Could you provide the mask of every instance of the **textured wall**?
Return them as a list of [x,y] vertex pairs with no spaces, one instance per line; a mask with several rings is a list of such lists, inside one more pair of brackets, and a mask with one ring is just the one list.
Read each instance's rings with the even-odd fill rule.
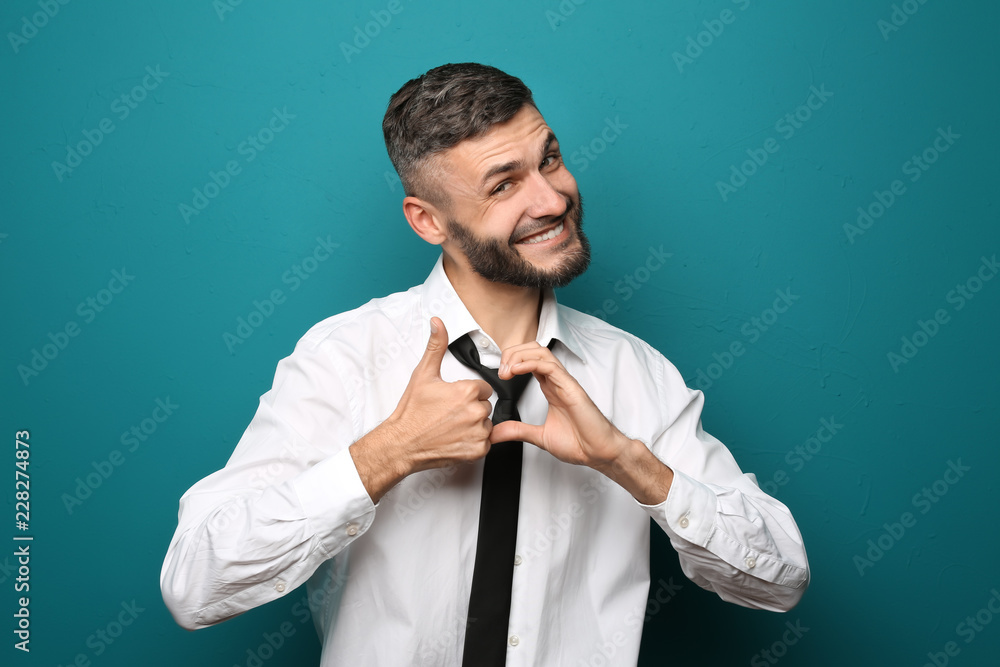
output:
[[[784,616],[726,605],[684,579],[670,545],[658,534],[642,665],[988,665],[1000,650],[1000,579],[996,504],[998,369],[997,92],[999,11],[994,3],[928,1],[807,3],[743,0],[706,2],[512,1],[488,6],[455,2],[78,2],[11,0],[0,11],[4,138],[0,230],[5,524],[0,576],[4,664],[195,665],[315,664],[319,645],[301,610],[303,590],[214,628],[189,635],[173,624],[159,596],[158,575],[183,490],[226,462],[277,365],[311,323],[423,280],[437,254],[408,231],[400,211],[401,190],[381,143],[380,120],[389,96],[407,79],[443,62],[478,60],[523,77],[557,134],[587,202],[587,227],[596,252],[592,269],[559,297],[641,336],[664,352],[707,397],[704,427],[730,446],[741,465],[794,511],[811,557],[813,585],[800,606]],[[16,470],[30,474],[30,522],[26,531],[15,525]],[[30,594],[31,655],[15,650],[18,598]],[[17,548],[30,544],[30,593],[17,592]],[[13,442],[19,430],[31,432],[28,449]],[[617,664],[596,652],[592,665]]]

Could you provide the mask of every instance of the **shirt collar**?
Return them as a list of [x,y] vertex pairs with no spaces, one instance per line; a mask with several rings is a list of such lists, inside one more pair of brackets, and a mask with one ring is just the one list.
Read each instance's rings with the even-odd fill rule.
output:
[[[427,326],[431,317],[436,316],[443,321],[448,333],[449,345],[455,340],[468,333],[482,330],[456,292],[443,267],[443,254],[437,260],[423,286],[422,312]],[[584,360],[581,346],[572,329],[568,324],[551,288],[546,288],[543,292],[536,342],[547,347],[553,339],[557,340],[578,358]]]

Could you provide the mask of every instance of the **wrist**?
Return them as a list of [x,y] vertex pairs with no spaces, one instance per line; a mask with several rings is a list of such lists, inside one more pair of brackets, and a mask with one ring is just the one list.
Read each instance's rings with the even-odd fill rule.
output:
[[642,441],[627,438],[627,443],[623,444],[614,460],[596,468],[600,472],[629,492],[640,503],[646,505],[656,505],[665,501],[673,478],[673,471],[659,460]]
[[383,495],[409,474],[408,463],[403,454],[407,448],[400,445],[399,436],[394,424],[387,421],[377,427],[350,446],[350,452],[361,479],[373,503],[378,503]]
[[613,450],[617,452],[614,458],[593,466],[597,470],[611,479],[617,481],[635,467],[636,462],[642,458],[644,453],[649,453],[645,445],[640,441],[629,438],[619,431],[615,434],[618,441]]

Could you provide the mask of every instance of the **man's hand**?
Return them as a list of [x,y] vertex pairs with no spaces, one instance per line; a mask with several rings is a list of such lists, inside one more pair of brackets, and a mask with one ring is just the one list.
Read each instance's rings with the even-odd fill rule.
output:
[[591,467],[601,472],[630,492],[640,503],[654,505],[665,501],[674,473],[655,457],[643,443],[628,438],[603,415],[584,390],[548,349],[534,342],[509,347],[501,353],[500,379],[508,379],[518,374],[533,373],[550,407],[543,425],[532,425],[510,420],[494,426],[489,440],[493,443],[518,440],[534,444],[564,462]]
[[425,353],[411,375],[409,383],[393,413],[381,424],[350,447],[351,454],[363,482],[373,502],[378,502],[382,495],[406,476],[419,471],[479,459],[487,454],[491,445],[489,437],[493,427],[490,420],[492,387],[484,380],[461,380],[448,383],[441,378],[440,367],[448,346],[447,332],[442,321],[437,317],[431,319],[431,333]]

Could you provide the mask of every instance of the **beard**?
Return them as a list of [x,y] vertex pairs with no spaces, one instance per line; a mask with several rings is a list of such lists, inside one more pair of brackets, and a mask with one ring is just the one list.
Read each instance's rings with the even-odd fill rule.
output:
[[487,280],[519,287],[541,289],[553,287],[564,287],[588,268],[590,260],[590,249],[589,242],[582,229],[583,213],[582,196],[578,196],[578,203],[570,199],[561,220],[569,227],[567,238],[550,252],[562,254],[559,264],[552,269],[541,269],[532,264],[521,255],[512,237],[505,243],[499,239],[478,237],[465,224],[449,219],[447,224],[449,233],[459,246],[474,271]]

